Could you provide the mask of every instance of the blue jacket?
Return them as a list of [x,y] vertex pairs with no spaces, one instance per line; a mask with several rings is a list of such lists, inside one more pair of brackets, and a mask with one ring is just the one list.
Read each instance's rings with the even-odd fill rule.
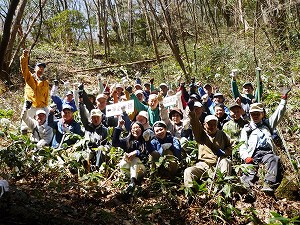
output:
[[118,127],[116,127],[113,132],[112,143],[113,146],[122,148],[125,151],[123,152],[129,153],[138,149],[139,153],[137,156],[139,158],[144,162],[142,163],[146,163],[148,158],[148,154],[147,147],[144,140],[142,136],[137,140],[133,139],[133,138],[130,133],[127,137],[123,138],[120,138],[121,132],[122,134],[122,129]]
[[169,148],[178,159],[181,160],[181,148],[179,140],[175,137],[174,137],[169,133],[168,132],[166,136],[164,139],[154,138],[151,141],[147,142],[147,145],[149,152],[150,153],[154,151],[155,151],[159,152],[161,156],[163,155],[163,151],[162,144],[168,143],[172,143],[172,146]]
[[61,98],[55,95],[51,96],[52,101],[57,105],[57,108],[61,113],[62,109],[62,105],[67,104],[71,106],[72,106],[72,110],[73,112],[77,111],[77,107],[76,107],[74,99],[71,100],[71,102],[66,101],[65,99],[61,99]]
[[[48,125],[51,127],[55,130],[55,134],[53,138],[52,145],[52,147],[57,148],[62,140],[65,133],[77,134],[81,136],[83,136],[83,133],[81,129],[80,124],[75,121],[74,119],[69,123],[64,125],[63,122],[63,120],[61,119],[54,121],[53,114],[50,113],[48,119]],[[68,144],[66,145],[71,145],[76,143],[77,139],[76,140],[72,139],[68,139],[63,142],[64,143]]]

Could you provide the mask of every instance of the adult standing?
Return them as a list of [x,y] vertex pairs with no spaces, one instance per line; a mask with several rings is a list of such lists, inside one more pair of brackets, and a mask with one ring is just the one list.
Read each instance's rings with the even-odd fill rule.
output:
[[[43,63],[37,63],[34,69],[34,73],[30,73],[28,65],[29,56],[29,52],[26,48],[20,58],[21,67],[21,71],[25,81],[25,88],[24,97],[25,101],[32,101],[32,107],[27,111],[29,118],[34,118],[37,110],[44,110],[48,116],[49,110],[48,111],[49,94],[49,83],[47,79],[44,75],[44,70],[47,64]],[[26,135],[28,127],[24,121],[22,121],[21,128],[22,133]]]

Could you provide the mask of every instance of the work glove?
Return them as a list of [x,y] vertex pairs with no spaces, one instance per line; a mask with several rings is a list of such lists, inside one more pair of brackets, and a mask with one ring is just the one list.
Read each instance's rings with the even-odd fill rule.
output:
[[251,157],[247,157],[245,160],[246,164],[250,164],[253,163],[253,158]]
[[26,109],[30,109],[32,105],[32,101],[28,100],[26,100],[25,103],[25,107]]
[[125,88],[127,92],[131,94],[133,89],[132,86],[129,86]]
[[194,109],[194,102],[195,101],[191,100],[187,103],[190,110],[191,111],[195,110]]
[[126,111],[126,107],[125,106],[121,106],[121,110],[124,114]]
[[84,86],[82,82],[78,87],[78,89],[82,91],[84,88]]
[[154,78],[151,78],[150,80],[150,84],[153,84],[154,82]]
[[208,94],[204,94],[201,98],[203,103],[206,103],[208,100]]
[[150,130],[148,128],[147,130],[143,132],[143,137],[146,142],[150,140],[151,134]]
[[222,149],[218,149],[216,153],[217,156],[220,157],[225,155],[225,153]]
[[172,146],[172,143],[164,143],[166,144],[162,144],[161,146],[164,151],[168,149]]
[[283,87],[281,90],[281,98],[283,99],[287,99],[288,94],[291,90],[291,87]]
[[235,81],[236,77],[238,70],[236,69],[232,69],[231,73],[230,74],[230,75]]

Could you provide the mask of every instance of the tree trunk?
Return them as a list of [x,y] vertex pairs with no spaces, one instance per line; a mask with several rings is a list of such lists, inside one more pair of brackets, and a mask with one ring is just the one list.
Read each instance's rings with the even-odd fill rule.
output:
[[142,0],[142,7],[143,5],[142,9],[146,19],[150,35],[152,44],[156,57],[158,63],[160,64],[161,60],[159,54],[157,43],[154,31],[153,32],[153,27],[151,22],[150,17],[147,11],[146,2],[145,0]]
[[8,44],[6,53],[5,58],[3,62],[3,65],[2,70],[4,70],[8,73],[10,73],[10,68],[11,64],[10,63],[13,52],[13,47],[15,43],[16,37],[19,30],[20,34],[20,40],[22,37],[22,29],[20,23],[21,20],[24,12],[24,9],[27,3],[27,0],[22,0],[17,10],[16,16],[13,23],[11,31],[10,39]]
[[120,44],[121,44],[121,39],[119,29],[120,29],[119,24],[117,21],[113,8],[112,1],[110,0],[107,1],[109,11],[111,15],[112,24],[112,28],[116,34],[117,43]]
[[93,41],[92,28],[91,23],[89,10],[90,8],[86,0],[84,0],[84,2],[86,9],[87,16],[89,29],[90,33],[89,31],[89,39],[90,39],[88,43],[90,53],[92,61],[94,58],[94,46]]
[[134,42],[133,26],[132,10],[132,0],[128,0],[128,42],[130,46],[133,46]]
[[3,71],[3,68],[5,56],[6,52],[10,37],[10,32],[14,15],[18,5],[19,4],[19,0],[11,0],[9,8],[7,14],[4,24],[2,39],[0,45],[0,78],[6,85],[10,85],[12,84],[9,74],[5,71]]

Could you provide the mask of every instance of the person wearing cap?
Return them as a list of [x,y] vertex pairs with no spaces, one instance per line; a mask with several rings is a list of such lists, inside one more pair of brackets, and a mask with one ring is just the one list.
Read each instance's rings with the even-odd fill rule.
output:
[[163,97],[168,97],[168,91],[169,89],[166,83],[162,83],[158,86],[160,87],[160,91]]
[[[244,116],[243,114],[244,119],[250,119],[249,114],[250,105],[258,101],[259,100],[257,99],[262,97],[263,89],[263,85],[261,77],[259,77],[260,81],[259,86],[256,90],[254,96],[254,88],[251,82],[245,82],[243,85],[242,93],[239,92],[237,83],[236,78],[236,72],[233,71],[231,74],[232,79],[231,82],[231,89],[233,96],[234,99],[241,105],[245,112]],[[260,95],[260,96],[257,95],[261,94]]]
[[55,121],[52,112],[50,111],[48,119],[48,124],[55,130],[55,134],[53,138],[52,145],[53,148],[61,147],[62,144],[65,143],[69,146],[70,145],[75,144],[78,139],[75,135],[74,138],[66,138],[66,135],[70,135],[75,134],[82,136],[83,136],[83,132],[82,132],[80,124],[76,121],[74,120],[73,115],[73,110],[71,106],[67,104],[62,105],[61,118]]
[[207,171],[211,168],[216,166],[223,173],[230,175],[231,171],[231,162],[229,158],[227,158],[231,156],[232,148],[232,143],[229,136],[223,131],[217,128],[218,119],[215,115],[210,115],[206,116],[203,125],[196,116],[195,111],[191,110],[189,114],[191,120],[191,124],[195,139],[198,144],[198,162],[193,166],[189,167],[184,170],[184,183],[185,187],[193,187],[193,181],[197,181],[205,176]]
[[49,146],[51,143],[53,136],[53,129],[49,126],[48,125],[46,120],[47,116],[47,114],[44,110],[40,109],[36,111],[34,119],[28,116],[28,112],[29,108],[28,107],[24,107],[21,118],[32,132],[30,139],[33,143],[36,143],[37,148],[40,149],[44,146]]
[[165,122],[167,126],[167,129],[171,134],[172,135],[180,140],[182,136],[183,137],[190,138],[189,136],[190,132],[185,131],[189,129],[189,120],[186,116],[184,119],[184,115],[182,110],[176,107],[171,108],[169,113],[168,114],[168,110],[162,103],[160,106],[160,114],[161,120]]
[[[32,107],[27,111],[29,118],[34,118],[35,112],[39,109],[43,109],[48,115],[49,111],[48,109],[49,97],[49,84],[48,80],[44,77],[44,70],[47,64],[43,63],[37,63],[34,69],[34,73],[30,73],[28,65],[29,57],[29,52],[26,48],[20,58],[21,71],[25,81],[25,86],[24,97],[25,101],[32,101]],[[26,133],[28,127],[23,120],[21,124],[21,129],[22,133]]]
[[223,129],[223,125],[230,120],[230,115],[226,114],[225,111],[225,105],[223,103],[219,103],[214,106],[214,108],[215,114],[214,114],[218,119],[218,129],[221,130]]
[[143,126],[145,131],[146,130],[148,129],[152,130],[152,128],[149,124],[149,116],[147,111],[140,111],[136,117],[136,121],[140,122]]
[[[274,143],[273,138],[274,130],[283,117],[286,110],[287,98],[290,88],[284,88],[281,92],[282,96],[279,105],[273,114],[268,118],[266,118],[264,106],[262,103],[252,103],[249,110],[251,119],[250,123],[243,128],[241,132],[240,142],[244,144],[242,144],[239,149],[240,156],[243,161],[247,164],[257,165],[264,164],[265,173],[264,182],[263,186],[262,191],[269,192],[273,192],[276,185],[279,180],[279,168],[280,158],[276,154],[276,147]],[[257,177],[257,172],[254,170],[250,170],[249,172],[244,174],[241,178],[241,181],[248,186],[252,186]]]
[[121,137],[122,129],[123,124],[126,122],[122,119],[118,121],[118,126],[113,130],[112,145],[115,147],[121,147],[124,151],[124,155],[122,159],[119,164],[120,169],[124,172],[130,176],[130,183],[126,189],[125,188],[125,193],[132,194],[135,188],[137,181],[144,177],[146,170],[145,164],[147,163],[148,159],[148,153],[144,138],[143,137],[144,128],[142,124],[136,121],[131,124],[129,134],[124,138]]
[[58,93],[58,82],[55,80],[51,90],[50,92],[50,96],[52,100],[56,105],[58,110],[61,112],[62,110],[62,105],[66,104],[70,105],[73,109],[73,112],[77,111],[77,109],[73,95],[73,92],[71,90],[67,91],[64,98],[63,99],[59,97],[57,91]]
[[166,175],[171,177],[175,176],[177,172],[179,167],[179,163],[181,160],[181,148],[179,140],[175,137],[170,134],[167,130],[167,126],[165,122],[163,121],[156,121],[153,125],[154,135],[155,133],[155,138],[150,139],[152,140],[147,140],[147,138],[145,138],[147,145],[149,153],[152,157],[152,162],[158,161],[160,157],[165,156],[166,156],[167,162],[164,166],[164,172],[166,172]]
[[120,83],[116,84],[115,85],[113,89],[112,87],[112,91],[111,95],[113,99],[113,102],[116,103],[123,101],[121,100],[122,98],[120,97],[125,96],[124,89],[122,85],[123,84],[118,84]]
[[144,94],[143,90],[136,90],[134,93],[136,97],[137,97],[139,101],[145,105],[147,104],[144,100]]
[[211,85],[212,84],[207,83],[202,86],[200,81],[199,83],[198,81],[197,87],[198,85],[198,92],[200,96],[201,97],[205,95],[207,95],[208,98],[213,99],[214,93],[213,94],[213,89]]
[[239,141],[242,128],[247,124],[248,124],[248,121],[243,119],[242,114],[243,114],[243,110],[241,106],[236,103],[234,103],[229,107],[231,119],[224,124],[222,129],[225,133],[229,135],[232,140],[234,141],[234,145],[236,145],[238,142]]
[[[103,161],[103,148],[109,148],[106,145],[108,144],[107,140],[108,134],[108,128],[103,125],[102,122],[102,118],[103,114],[100,109],[93,109],[91,110],[89,118],[87,116],[85,107],[81,104],[79,107],[80,117],[83,125],[85,129],[85,133],[84,144],[88,143],[82,147],[87,150],[89,153],[89,157],[87,161],[90,166],[90,168],[86,168],[89,170],[88,171],[95,166],[98,168],[100,167]],[[90,149],[96,149],[97,147],[96,151]],[[102,148],[98,148],[101,146]]]
[[149,102],[148,101],[149,96],[154,89],[154,84],[153,86],[154,79],[155,78],[151,79],[152,83],[150,82],[148,82],[144,83],[144,90],[143,90],[144,92],[145,102]]
[[227,115],[230,116],[230,112],[228,108],[224,105],[225,99],[224,95],[223,94],[218,92],[219,93],[215,93],[211,101],[210,98],[202,98],[203,102],[207,108],[209,112],[211,115],[215,115],[215,105],[219,104],[223,104],[224,106],[224,110]]

